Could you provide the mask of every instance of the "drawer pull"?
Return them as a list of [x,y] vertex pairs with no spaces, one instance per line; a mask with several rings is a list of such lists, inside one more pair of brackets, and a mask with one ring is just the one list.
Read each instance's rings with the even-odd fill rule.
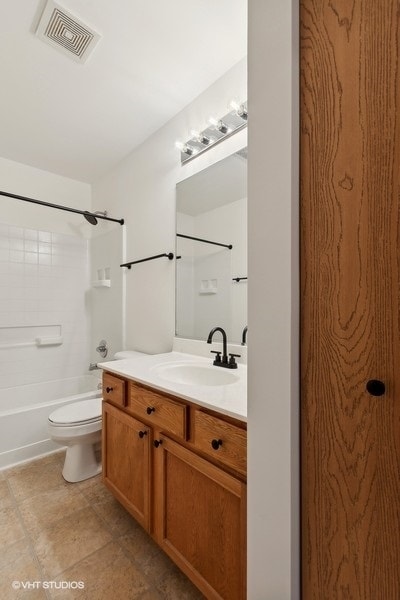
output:
[[211,441],[211,445],[214,450],[218,450],[219,448],[222,444],[223,443],[221,439],[214,439]]
[[142,439],[146,434],[147,436],[147,431],[139,431],[138,435],[140,436],[138,437]]
[[162,444],[162,440],[154,440],[153,443],[154,447],[157,448]]
[[111,387],[106,387],[106,392],[109,393],[113,391],[113,388]]
[[155,408],[153,407],[147,407],[146,411],[149,416],[152,412],[155,412]]

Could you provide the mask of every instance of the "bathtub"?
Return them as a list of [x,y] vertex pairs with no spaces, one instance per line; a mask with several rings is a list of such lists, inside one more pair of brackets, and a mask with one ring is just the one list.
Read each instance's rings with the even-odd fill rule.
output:
[[8,467],[60,449],[59,445],[50,440],[47,429],[47,420],[50,413],[61,406],[70,403],[101,396],[101,391],[97,389],[100,381],[98,374],[1,389],[0,394],[0,470]]

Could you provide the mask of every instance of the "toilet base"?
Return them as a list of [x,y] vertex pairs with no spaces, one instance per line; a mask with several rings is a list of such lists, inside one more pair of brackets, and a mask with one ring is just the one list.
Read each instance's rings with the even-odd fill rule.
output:
[[64,479],[68,482],[72,483],[82,481],[101,473],[102,469],[101,463],[96,459],[95,448],[94,444],[83,444],[81,443],[68,446],[67,448],[64,465],[62,473]]

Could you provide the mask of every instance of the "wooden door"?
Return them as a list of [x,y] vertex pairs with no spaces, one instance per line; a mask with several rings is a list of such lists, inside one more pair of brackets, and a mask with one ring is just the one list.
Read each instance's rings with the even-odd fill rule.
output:
[[[400,5],[398,0],[301,0],[301,270],[302,476],[302,562],[303,600],[400,600],[400,411],[399,278],[400,122],[399,21]],[[384,383],[385,390],[378,384],[366,384],[373,379]]]
[[103,402],[102,444],[103,460],[103,481],[116,497],[146,530],[150,530],[150,493],[151,489],[150,466],[151,430],[145,425],[107,402]]
[[244,600],[246,596],[245,590],[246,544],[246,485],[241,481],[171,440],[162,436],[162,444],[154,451],[158,482],[154,482],[157,489],[158,517],[160,522],[156,525],[158,541],[164,550],[201,590],[209,600]]

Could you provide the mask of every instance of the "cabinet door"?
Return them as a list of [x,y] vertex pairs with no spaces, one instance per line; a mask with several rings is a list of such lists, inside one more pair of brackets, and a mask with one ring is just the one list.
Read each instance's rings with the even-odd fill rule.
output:
[[103,481],[116,497],[137,520],[142,526],[149,530],[150,526],[150,445],[151,430],[142,423],[106,402],[103,402]]
[[156,526],[158,541],[164,550],[190,578],[209,599],[239,600],[245,598],[246,514],[246,485],[232,476],[169,439],[162,436],[162,443],[154,450],[156,471],[157,500],[159,504],[156,511],[158,522]]

